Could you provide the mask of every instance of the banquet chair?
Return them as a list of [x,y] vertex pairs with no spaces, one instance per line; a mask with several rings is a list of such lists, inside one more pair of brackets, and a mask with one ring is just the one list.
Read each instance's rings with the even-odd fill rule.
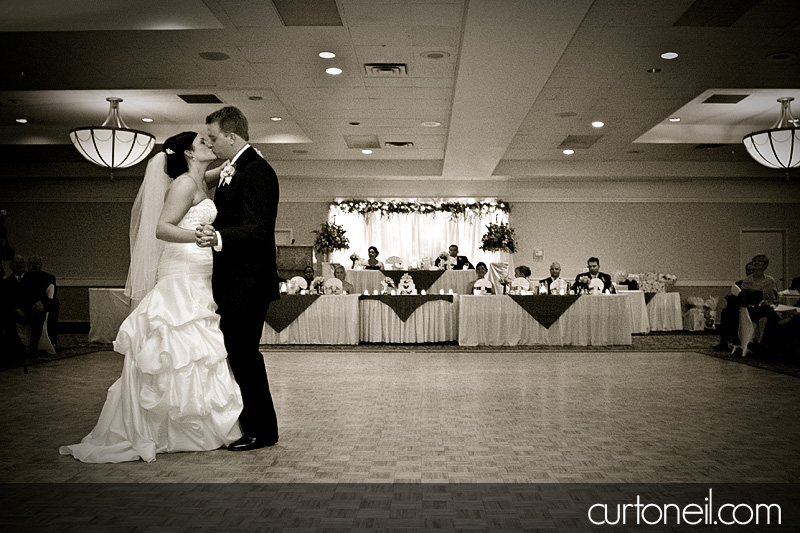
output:
[[746,357],[749,351],[748,347],[751,341],[756,337],[756,333],[759,327],[757,323],[750,318],[749,307],[754,307],[760,304],[764,294],[760,291],[744,290],[740,292],[739,323],[738,329],[739,345],[733,346],[732,355],[737,349],[741,349],[742,353],[742,357]]

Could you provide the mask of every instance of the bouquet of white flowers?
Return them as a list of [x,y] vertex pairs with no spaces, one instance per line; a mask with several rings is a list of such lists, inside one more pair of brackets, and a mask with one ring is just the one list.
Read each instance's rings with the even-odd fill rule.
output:
[[389,294],[391,290],[396,288],[393,279],[387,276],[381,281],[381,294]]

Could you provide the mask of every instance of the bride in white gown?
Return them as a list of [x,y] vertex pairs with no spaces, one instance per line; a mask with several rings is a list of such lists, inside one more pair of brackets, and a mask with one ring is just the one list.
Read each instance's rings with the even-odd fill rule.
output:
[[154,461],[157,453],[218,449],[241,437],[238,420],[242,407],[241,393],[230,371],[211,288],[212,251],[195,245],[195,228],[200,224],[213,222],[217,212],[205,185],[204,174],[209,164],[216,159],[203,136],[195,132],[185,132],[165,140],[163,151],[151,159],[132,213],[131,236],[131,264],[126,290],[136,307],[121,326],[114,344],[114,350],[125,355],[122,376],[111,386],[96,426],[79,444],[62,446],[59,451],[87,463],[112,463],[137,460]]

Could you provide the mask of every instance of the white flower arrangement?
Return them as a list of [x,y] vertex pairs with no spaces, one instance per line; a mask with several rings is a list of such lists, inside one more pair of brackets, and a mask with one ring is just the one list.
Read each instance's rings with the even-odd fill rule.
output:
[[381,282],[381,294],[389,294],[391,290],[396,288],[393,279],[387,276]]
[[325,278],[322,276],[317,276],[312,280],[310,289],[318,291],[320,291],[322,287],[323,287],[325,282]]

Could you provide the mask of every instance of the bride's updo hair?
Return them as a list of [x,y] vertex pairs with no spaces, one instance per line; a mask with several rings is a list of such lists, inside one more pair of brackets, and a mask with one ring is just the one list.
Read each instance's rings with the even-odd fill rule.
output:
[[184,151],[191,149],[193,143],[197,135],[197,132],[182,132],[167,139],[163,144],[162,150],[166,153],[166,173],[173,179],[188,171],[188,165]]

